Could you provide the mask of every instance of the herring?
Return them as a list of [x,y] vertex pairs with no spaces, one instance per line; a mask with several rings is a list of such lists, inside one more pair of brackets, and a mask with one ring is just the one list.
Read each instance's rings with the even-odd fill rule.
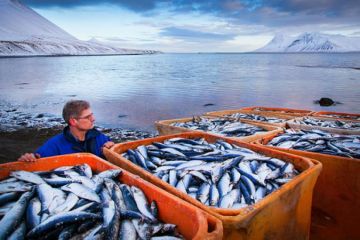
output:
[[9,212],[7,212],[0,222],[0,240],[5,239],[11,235],[11,234],[22,220],[24,214],[26,210],[28,203],[32,197],[34,193],[34,189],[32,191],[24,193],[16,203],[11,209]]
[[98,195],[91,189],[85,186],[78,183],[72,183],[61,187],[62,190],[73,193],[79,197],[82,198],[99,203],[101,202],[101,201]]
[[[278,159],[259,154],[251,150],[237,146],[221,140],[214,143],[209,143],[204,139],[189,139],[176,138],[164,140],[164,143],[157,143],[141,147],[143,152],[147,151],[147,155],[151,156],[155,151],[158,159],[155,169],[146,169],[181,192],[185,193],[206,205],[217,207],[225,206],[230,209],[239,206],[250,205],[258,201],[292,179],[298,172],[292,164]],[[228,201],[229,196],[221,201],[222,198],[233,190],[239,191],[242,198],[235,198],[236,201]],[[182,152],[186,157],[169,150],[163,151],[175,145],[175,151]],[[130,156],[128,151],[122,155],[125,158]],[[139,150],[133,149],[133,155]],[[264,188],[266,189],[265,194],[262,194]],[[185,144],[185,148],[179,147]],[[271,187],[266,188],[267,184]]]

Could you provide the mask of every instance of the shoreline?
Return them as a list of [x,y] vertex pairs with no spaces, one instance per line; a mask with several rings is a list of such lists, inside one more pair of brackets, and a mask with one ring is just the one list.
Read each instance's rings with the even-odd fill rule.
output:
[[[36,113],[32,114],[23,112],[16,106],[9,104],[1,104],[0,113],[0,164],[15,161],[24,153],[33,152],[50,138],[61,132],[66,125],[62,118],[46,113]],[[96,125],[95,128],[111,138],[110,139],[116,143],[152,137],[156,136],[156,133],[138,130],[118,128],[106,128]]]
[[[10,162],[16,161],[23,153],[32,152],[36,151],[38,147],[39,147],[43,144],[49,139],[57,134],[61,133],[63,129],[62,127],[43,128],[34,128],[21,128],[11,131],[0,131],[0,164]],[[152,137],[153,137],[157,134],[136,130],[122,129],[119,128],[115,129],[97,127],[95,128],[109,136],[111,140],[117,143]]]

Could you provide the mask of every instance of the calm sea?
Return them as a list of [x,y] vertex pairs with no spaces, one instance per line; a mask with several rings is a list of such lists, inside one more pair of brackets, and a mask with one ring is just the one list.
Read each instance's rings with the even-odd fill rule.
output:
[[[133,56],[52,57],[10,58],[0,58],[0,101],[20,105],[21,111],[37,113],[50,113],[60,115],[63,103],[70,99],[86,99],[90,101],[98,123],[110,127],[122,127],[146,130],[152,130],[154,121],[158,120],[194,116],[205,112],[226,109],[234,109],[246,106],[271,106],[318,110],[349,112],[360,113],[360,53],[355,53],[347,54],[168,54]],[[330,107],[320,107],[312,102],[322,97],[329,97],[343,104]]]

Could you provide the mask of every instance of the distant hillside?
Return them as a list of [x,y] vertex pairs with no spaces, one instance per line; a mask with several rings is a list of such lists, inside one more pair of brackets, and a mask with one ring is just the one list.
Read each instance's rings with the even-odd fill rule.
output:
[[149,51],[125,49],[109,46],[98,42],[88,41],[82,41],[77,39],[73,36],[40,15],[17,0],[0,0],[0,56],[20,56],[43,55],[97,55],[120,54],[143,54],[156,53],[156,51]]
[[279,34],[274,37],[268,44],[261,48],[256,50],[256,52],[355,52],[360,51],[360,37],[348,37],[341,35],[333,35],[317,33],[304,33],[296,37],[290,37]]

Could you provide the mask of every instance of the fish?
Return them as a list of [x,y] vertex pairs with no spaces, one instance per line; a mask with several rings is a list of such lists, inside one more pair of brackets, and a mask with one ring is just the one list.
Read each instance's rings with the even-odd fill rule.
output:
[[305,117],[301,119],[294,119],[294,123],[307,125],[314,126],[318,126],[328,128],[333,128],[351,130],[359,130],[360,128],[360,122],[343,121],[339,120],[331,120],[319,119],[311,117]]
[[109,228],[113,223],[115,219],[115,216],[116,210],[114,201],[112,200],[106,188],[103,188],[100,192],[101,203],[102,207],[102,213],[103,221],[102,228],[106,231],[108,231]]
[[49,185],[45,183],[43,184],[38,184],[36,188],[39,199],[41,203],[41,213],[45,213],[49,214],[50,212],[50,208],[55,200],[55,199],[57,196],[53,188]]
[[25,192],[29,191],[33,188],[33,184],[27,183],[20,181],[12,181],[8,182],[0,183],[0,194],[6,193],[17,192]]
[[[87,165],[78,166],[67,166],[51,171],[42,172],[40,176],[47,179],[65,178],[70,179],[78,178],[89,179],[94,183],[95,188],[90,189],[79,181],[62,186],[58,183],[51,186],[45,182],[40,184],[25,182],[14,177],[1,181],[0,185],[5,184],[4,189],[8,189],[9,185],[19,189],[23,185],[31,186],[28,191],[20,192],[8,192],[0,193],[0,199],[3,203],[0,207],[0,239],[74,239],[122,239],[127,238],[136,240],[140,236],[149,239],[155,236],[174,237],[182,239],[184,238],[176,232],[176,225],[163,223],[158,218],[158,207],[156,201],[148,202],[146,195],[140,188],[122,183],[116,177],[121,174],[121,170],[106,171],[95,175],[91,174]],[[180,177],[188,185],[192,180],[192,175]],[[96,187],[100,189],[98,192],[94,191]],[[101,201],[96,201],[97,197]]]
[[[160,154],[163,149],[169,149],[176,142],[175,151],[182,151],[187,153],[185,158],[179,154],[174,158],[175,152],[169,155],[163,154],[158,155],[161,163],[156,169],[149,171],[173,187],[206,205],[215,207],[228,206],[228,207],[250,205],[254,203],[257,189],[265,187],[271,181],[272,191],[287,182],[287,179],[291,179],[299,173],[291,163],[279,159],[266,156],[257,153],[251,150],[231,144],[223,140],[219,140],[213,143],[209,143],[203,138],[183,140],[182,138],[166,139],[163,143],[158,142],[155,144],[143,145],[143,152],[146,147],[148,153],[158,151]],[[229,204],[221,204],[221,199],[233,190],[240,191],[239,195],[243,195],[244,202],[226,202]],[[256,195],[264,197],[272,192],[267,191],[265,195]],[[196,146],[191,154],[188,153],[193,146]],[[178,147],[186,143],[186,148]],[[121,156],[126,158],[126,153]],[[197,148],[200,146],[204,146],[204,148]],[[242,190],[247,192],[242,194]],[[134,153],[138,150],[133,149]]]
[[119,234],[119,240],[136,240],[137,238],[137,233],[134,225],[131,220],[124,220],[120,222],[122,223],[121,224]]
[[5,204],[14,200],[17,200],[20,196],[21,194],[18,192],[8,192],[10,193],[5,193],[0,195],[0,206],[1,206]]
[[74,170],[80,173],[81,175],[91,179],[93,175],[92,173],[92,169],[91,168],[88,164],[85,163],[80,165],[74,166]]
[[26,225],[25,221],[22,221],[19,225],[14,231],[7,239],[10,240],[16,240],[25,239],[26,235]]
[[[320,153],[346,157],[353,158],[360,158],[360,135],[344,135],[329,133],[324,131],[318,130],[298,130],[288,129],[284,133],[277,136],[267,143],[267,145],[272,146],[283,148],[294,149],[304,151],[316,152]],[[279,139],[282,139],[281,143],[279,143]]]
[[210,206],[217,206],[220,198],[220,194],[218,189],[216,185],[217,184],[212,184],[210,188],[210,192],[209,199],[210,197],[209,201],[210,200],[209,202]]
[[341,114],[331,113],[333,114],[322,114],[318,116],[325,117],[340,118],[345,119],[356,120],[360,120],[360,116],[359,115]]
[[134,186],[132,186],[131,189],[134,199],[136,203],[137,207],[142,214],[153,221],[157,220],[156,219],[152,214],[145,195],[144,194],[140,189]]
[[260,127],[253,125],[237,121],[236,119],[224,118],[213,118],[197,117],[187,122],[176,122],[169,124],[172,126],[190,129],[195,130],[202,130],[202,131],[214,133],[230,137],[240,137],[252,135],[259,132],[263,132],[267,130]]
[[276,117],[264,116],[255,114],[237,113],[232,113],[234,114],[228,114],[223,116],[229,118],[234,118],[237,120],[244,119],[257,121],[261,121],[271,123],[282,123],[288,120],[286,119]]
[[231,182],[230,176],[227,172],[223,174],[218,183],[218,185],[217,187],[219,192],[220,198],[227,194],[229,192],[230,192],[233,186],[233,184]]
[[140,239],[150,239],[152,234],[152,226],[149,224],[143,221],[141,221],[137,219],[133,219],[131,220]]
[[57,206],[52,212],[52,214],[57,214],[57,213],[70,211],[77,203],[79,201],[79,197],[75,194],[70,192],[67,196],[65,201],[64,203]]
[[235,202],[239,199],[240,195],[240,193],[239,189],[234,189],[222,197],[219,202],[219,206],[222,208],[231,208]]
[[54,178],[43,178],[44,182],[53,187],[58,187],[72,183],[81,183],[81,181],[79,180],[72,179],[70,178],[56,177]]
[[20,180],[25,182],[29,182],[35,184],[44,184],[45,182],[40,176],[34,173],[26,171],[22,171],[22,170],[20,171],[14,171],[10,173],[10,176],[14,177]]
[[63,229],[62,230],[59,234],[58,239],[59,240],[69,240],[77,231],[78,226],[76,225],[71,225],[69,226],[68,226]]
[[17,203],[15,202],[9,202],[5,204],[0,207],[0,217],[2,217]]
[[34,194],[34,190],[33,190],[23,194],[16,203],[4,216],[1,220],[0,223],[0,239],[5,239],[11,235],[11,234],[22,221],[25,212],[27,207],[28,203]]
[[28,204],[26,211],[26,218],[27,228],[31,230],[32,229],[36,226],[40,224],[41,220],[41,205],[40,201],[37,197],[33,197]]
[[205,182],[205,183],[202,184],[199,189],[197,193],[197,197],[195,198],[199,199],[200,202],[205,203],[209,196],[210,190],[210,186],[211,188],[210,184]]
[[101,202],[101,201],[99,197],[96,193],[96,192],[89,188],[81,184],[77,183],[71,183],[60,188],[64,191],[71,192],[78,196],[78,197],[92,201],[99,203]]
[[28,231],[27,237],[32,238],[36,238],[40,237],[45,233],[58,227],[67,224],[71,224],[81,222],[87,220],[92,220],[101,219],[101,215],[92,213],[84,212],[73,212],[69,212],[61,213],[50,217],[46,220],[38,225],[29,232]]
[[124,200],[126,207],[127,210],[135,211],[136,212],[140,212],[138,208],[135,200],[132,194],[130,188],[129,190],[128,186],[122,184],[121,186],[120,184],[120,188],[123,195]]

